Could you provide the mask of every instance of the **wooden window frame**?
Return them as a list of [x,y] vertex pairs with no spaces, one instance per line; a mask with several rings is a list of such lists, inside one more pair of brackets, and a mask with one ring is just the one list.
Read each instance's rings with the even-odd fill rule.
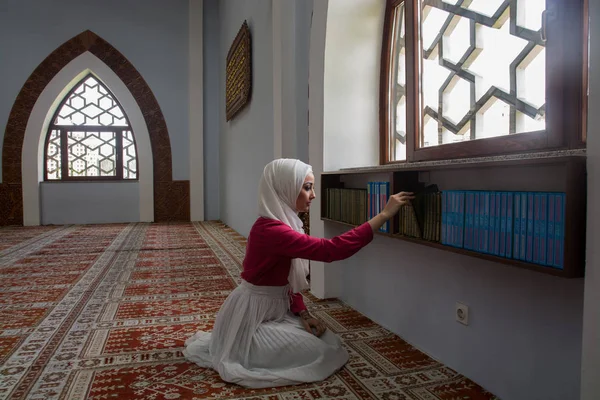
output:
[[[135,178],[123,178],[123,136],[126,131],[131,132],[131,135],[136,154],[136,162],[139,167],[138,149],[133,130],[124,109],[114,94],[96,77],[92,74],[87,74],[65,95],[54,113],[47,131],[44,146],[44,181],[53,183],[64,182],[98,182],[117,181],[132,182],[139,181],[140,172],[138,167]],[[81,84],[86,81],[89,77],[93,77],[111,96],[123,113],[128,125],[112,126],[70,125],[60,125],[54,124],[59,113],[64,104]],[[115,133],[116,169],[116,176],[68,176],[68,153],[67,132],[111,132]],[[61,147],[60,151],[61,157],[61,179],[48,179],[48,148],[52,131],[58,131],[61,137]]]
[[[465,158],[543,151],[583,148],[586,142],[587,68],[587,0],[547,0],[547,10],[552,13],[552,19],[548,18],[546,54],[546,127],[544,131],[529,132],[441,145],[419,148],[418,139],[421,129],[420,124],[419,61],[418,41],[418,0],[386,0],[380,71],[380,163],[385,164]],[[406,69],[406,160],[394,161],[389,158],[389,138],[390,124],[394,123],[390,117],[390,81],[393,72],[391,60],[393,41],[392,37],[394,9],[403,2],[405,6]],[[582,43],[576,47],[572,43]],[[448,4],[448,9],[455,7]]]

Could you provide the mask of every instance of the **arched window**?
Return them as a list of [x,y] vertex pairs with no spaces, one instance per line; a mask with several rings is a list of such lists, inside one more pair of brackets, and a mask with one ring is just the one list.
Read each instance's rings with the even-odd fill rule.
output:
[[45,149],[45,181],[67,180],[138,180],[137,155],[134,136],[127,117],[113,94],[91,74],[81,80],[68,94],[59,106],[47,133]]
[[584,114],[586,67],[584,61],[587,35],[584,30],[585,8],[582,0],[387,0],[382,53],[380,107],[382,162],[435,160],[585,147],[582,125]]

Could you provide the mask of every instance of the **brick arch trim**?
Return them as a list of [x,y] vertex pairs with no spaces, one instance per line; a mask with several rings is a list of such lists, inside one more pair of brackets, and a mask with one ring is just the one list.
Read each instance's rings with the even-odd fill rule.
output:
[[190,221],[190,204],[189,181],[172,181],[172,157],[168,129],[163,115],[158,103],[149,86],[133,65],[115,48],[93,32],[87,30],[69,40],[60,46],[41,62],[24,84],[15,101],[10,113],[5,132],[2,151],[2,184],[0,184],[0,225],[23,225],[22,177],[21,168],[22,149],[27,123],[36,101],[46,86],[61,69],[78,56],[87,51],[93,54],[110,67],[123,82],[131,93],[142,112],[149,133],[152,151],[154,174],[154,222],[175,221]]

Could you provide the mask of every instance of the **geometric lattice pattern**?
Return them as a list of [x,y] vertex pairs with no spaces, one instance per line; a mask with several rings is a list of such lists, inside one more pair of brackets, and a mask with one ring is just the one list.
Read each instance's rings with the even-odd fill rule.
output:
[[59,130],[52,129],[48,138],[46,154],[46,164],[47,178],[54,180],[60,180],[62,176],[61,151],[61,134]]
[[542,13],[545,8],[545,0],[422,0],[421,39],[422,46],[421,73],[421,84],[423,121],[422,146],[429,146],[545,129],[545,43],[542,37],[541,27]]
[[60,108],[53,123],[54,125],[69,126],[120,126],[125,127],[129,125],[122,109],[112,94],[96,79],[92,76],[87,76],[67,97]]
[[69,159],[68,160],[69,176],[78,177],[116,176],[116,136],[115,132],[73,132],[67,131],[68,142],[67,146]]
[[46,142],[46,179],[53,180],[76,178],[112,177],[116,179],[137,179],[137,157],[134,137],[124,112],[117,101],[107,88],[91,75],[88,75],[66,96],[57,111]]
[[181,352],[186,339],[198,330],[211,330],[216,313],[226,297],[240,283],[240,272],[245,250],[245,239],[220,222],[171,224],[131,224],[29,228],[0,228],[0,243],[10,244],[0,250],[0,398],[89,399],[243,399],[266,400],[316,399],[489,400],[495,397],[470,380],[436,361],[343,303],[335,300],[320,301],[306,293],[305,301],[310,310],[341,338],[350,355],[350,360],[342,370],[323,382],[298,386],[259,390],[250,390],[222,382],[217,373],[186,361]]
[[[419,0],[420,13],[419,32],[420,55],[417,59],[419,70],[419,106],[421,121],[421,132],[417,144],[422,147],[528,132],[545,130],[546,43],[541,23],[547,0]],[[406,69],[404,25],[404,3],[396,8],[393,42],[395,67],[393,71],[395,84],[391,98],[394,102],[395,146],[403,146],[406,127],[406,99],[405,83]],[[396,159],[402,159],[402,153],[396,150]]]
[[123,131],[123,137],[122,142],[123,152],[122,156],[123,162],[123,179],[136,179],[137,175],[137,160],[135,144],[132,131]]

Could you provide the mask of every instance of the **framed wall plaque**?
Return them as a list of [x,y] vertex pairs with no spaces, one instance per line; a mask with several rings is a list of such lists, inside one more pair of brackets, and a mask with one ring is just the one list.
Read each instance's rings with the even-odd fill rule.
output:
[[252,89],[251,40],[250,30],[246,21],[244,21],[229,50],[226,61],[226,120],[229,121],[235,117],[250,101]]

